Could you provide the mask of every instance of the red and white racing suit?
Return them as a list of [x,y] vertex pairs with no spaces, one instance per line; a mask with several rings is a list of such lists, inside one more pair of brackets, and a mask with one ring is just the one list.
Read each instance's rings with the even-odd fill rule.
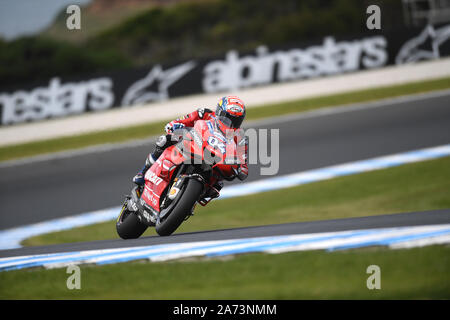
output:
[[[149,162],[152,163],[157,160],[161,154],[163,150],[174,143],[171,141],[170,136],[173,131],[185,127],[193,127],[196,121],[201,120],[209,120],[215,118],[215,112],[209,109],[205,108],[200,108],[195,111],[177,119],[170,122],[165,126],[166,136],[161,136],[156,143],[156,149],[154,153],[149,155]],[[238,173],[237,177],[241,180],[247,179],[248,173],[248,144],[247,140],[244,135],[242,129],[236,129],[235,142],[238,145],[245,142],[245,163],[240,164],[238,168]]]

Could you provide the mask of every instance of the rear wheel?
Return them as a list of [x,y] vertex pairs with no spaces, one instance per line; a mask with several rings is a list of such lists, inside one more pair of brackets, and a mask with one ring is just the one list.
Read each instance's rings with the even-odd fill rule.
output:
[[155,229],[160,236],[166,236],[170,235],[179,227],[186,217],[190,214],[193,207],[198,199],[200,195],[203,190],[203,184],[195,179],[189,179],[185,188],[183,192],[179,196],[180,198],[175,205],[175,206],[169,214],[168,217],[158,224]]
[[119,236],[123,239],[135,239],[140,237],[144,233],[147,228],[145,224],[141,223],[139,219],[135,213],[128,210],[127,207],[127,202],[126,200],[123,206],[120,213],[116,223],[116,229]]

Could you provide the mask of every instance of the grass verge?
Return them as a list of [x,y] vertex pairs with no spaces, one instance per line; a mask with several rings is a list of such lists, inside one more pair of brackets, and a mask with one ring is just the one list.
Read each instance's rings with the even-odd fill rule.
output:
[[[182,224],[176,233],[195,231],[283,223],[354,217],[413,211],[428,210],[450,208],[450,157],[405,165],[397,167],[329,180],[296,187],[241,197],[214,201],[205,207],[197,206],[194,216]],[[60,232],[46,234],[25,240],[23,245],[36,245],[110,239],[118,238],[115,228],[115,221],[108,222]],[[157,234],[153,228],[149,228],[142,236],[148,236]]]
[[[381,99],[450,88],[450,77],[441,79],[419,82],[402,85],[365,90],[295,101],[252,108],[248,109],[247,120],[252,120],[292,113],[302,112],[325,107],[372,101]],[[161,134],[166,121],[153,123],[123,128],[103,131],[75,136],[47,140],[16,145],[0,147],[0,161],[10,160],[42,154],[81,148],[89,146],[110,143],[122,142],[135,139],[150,137],[159,134]]]
[[[216,299],[450,299],[450,282],[448,271],[450,267],[450,248],[445,246],[430,246],[432,247],[397,250],[392,250],[381,248],[332,252],[318,251],[288,253],[275,255],[265,254],[253,254],[238,256],[230,260],[181,261],[160,263],[144,263],[138,262],[101,266],[81,266],[81,290],[68,290],[66,286],[68,275],[65,269],[55,269],[51,270],[37,269],[0,272],[0,299],[205,299],[209,300]],[[367,290],[366,281],[369,276],[366,272],[367,267],[374,264],[381,268],[381,290]]]

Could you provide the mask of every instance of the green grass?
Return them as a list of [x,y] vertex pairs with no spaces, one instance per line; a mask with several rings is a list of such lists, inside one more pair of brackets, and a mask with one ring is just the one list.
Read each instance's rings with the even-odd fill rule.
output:
[[[81,290],[68,290],[66,286],[68,275],[65,269],[34,269],[0,272],[0,299],[450,299],[450,246],[432,246],[423,248],[392,250],[379,247],[333,252],[318,251],[296,252],[274,255],[258,253],[218,259],[187,259],[180,261],[153,263],[139,261],[105,266],[81,266]],[[182,225],[179,232],[298,221],[306,221],[421,210],[450,208],[450,157],[324,181],[287,189],[238,198],[216,201],[204,208],[197,208],[196,215]],[[113,221],[106,223],[42,236],[26,240],[26,244],[43,244],[117,238]],[[368,275],[365,271],[369,265],[378,265],[381,269],[381,290],[368,290],[366,286]]]
[[[285,253],[276,255],[262,254],[241,255],[229,260],[214,259],[157,263],[146,263],[138,262],[101,266],[81,266],[81,290],[68,290],[66,286],[68,275],[65,268],[52,270],[36,269],[0,272],[0,299],[206,299],[210,300],[215,299],[450,299],[450,248],[445,246],[432,246],[424,248],[393,250],[381,248],[332,252],[318,251]],[[378,265],[381,270],[381,290],[369,290],[365,285],[369,276],[366,272],[368,265]]]
[[[372,101],[380,99],[444,89],[450,88],[450,77],[441,79],[373,89],[301,100],[285,103],[258,107],[248,109],[247,120],[252,120],[300,112],[332,106],[345,105],[353,103]],[[27,143],[9,146],[0,147],[0,161],[4,161],[43,154],[61,151],[108,143],[124,142],[130,140],[150,137],[162,133],[164,125],[167,121],[153,123],[80,135]]]
[[[274,191],[236,198],[213,201],[205,207],[197,206],[194,217],[183,223],[176,233],[185,232],[270,224],[354,217],[413,211],[428,210],[450,208],[450,157],[422,162],[350,176]],[[46,234],[25,240],[23,245],[40,245],[60,243],[86,241],[118,238],[115,229],[115,221],[108,222],[60,232]],[[149,228],[143,236],[156,235],[154,228]]]

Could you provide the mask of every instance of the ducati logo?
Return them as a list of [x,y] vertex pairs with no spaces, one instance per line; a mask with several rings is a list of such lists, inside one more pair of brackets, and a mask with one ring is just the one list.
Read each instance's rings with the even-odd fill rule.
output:
[[158,177],[155,173],[151,171],[147,171],[145,178],[146,179],[156,185],[159,185],[163,180],[162,178]]

